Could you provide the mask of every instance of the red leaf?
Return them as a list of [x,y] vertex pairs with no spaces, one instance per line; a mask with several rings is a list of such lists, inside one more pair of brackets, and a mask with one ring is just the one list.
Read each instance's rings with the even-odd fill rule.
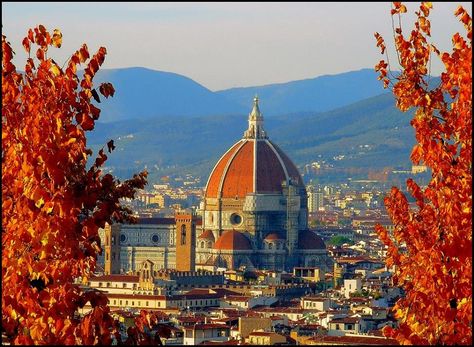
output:
[[100,93],[106,97],[107,98],[110,96],[114,96],[115,90],[113,87],[114,86],[110,83],[102,83],[99,88]]
[[29,54],[30,52],[30,42],[27,37],[25,37],[22,42],[23,46],[24,47],[26,52]]

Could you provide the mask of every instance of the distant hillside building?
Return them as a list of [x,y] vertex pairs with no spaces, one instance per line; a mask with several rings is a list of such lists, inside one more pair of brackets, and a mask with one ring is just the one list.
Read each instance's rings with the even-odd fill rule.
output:
[[323,197],[323,193],[320,187],[315,187],[309,184],[308,189],[308,210],[310,213],[314,213],[319,211],[323,211],[324,209]]

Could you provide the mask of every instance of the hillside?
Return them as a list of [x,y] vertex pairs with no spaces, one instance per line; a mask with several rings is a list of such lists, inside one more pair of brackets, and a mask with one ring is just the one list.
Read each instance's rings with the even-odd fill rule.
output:
[[304,112],[322,112],[337,108],[384,92],[372,69],[366,69],[333,75],[329,75],[303,80],[257,87],[238,88],[214,92],[187,77],[174,73],[137,68],[109,69],[100,70],[95,79],[96,85],[102,82],[110,82],[114,85],[116,92],[114,97],[100,103],[102,122],[113,122],[129,119],[164,119],[170,117],[191,117],[247,114],[251,106],[254,95],[258,94],[263,103],[265,110],[264,117],[272,117],[291,112],[297,113]]
[[163,118],[170,117],[192,117],[208,115],[227,114],[244,112],[244,108],[237,104],[211,91],[187,77],[174,73],[158,71],[142,68],[126,68],[122,69],[104,69],[99,72],[94,81],[98,84],[102,82],[112,82],[116,91],[114,97],[103,102],[99,105],[102,110],[101,121],[108,122],[130,119]]
[[[407,166],[409,162],[409,154],[414,142],[413,130],[409,124],[411,114],[403,114],[396,109],[392,95],[386,93],[331,111],[319,113],[295,113],[265,118],[265,127],[271,140],[277,144],[300,166],[316,160],[317,158],[324,159],[339,167],[367,167],[380,168],[386,166]],[[95,150],[109,139],[115,139],[117,148],[110,156],[108,164],[118,176],[126,177],[146,166],[154,180],[163,175],[191,173],[202,177],[204,183],[217,160],[231,145],[240,139],[247,126],[248,111],[237,116],[173,117],[162,119],[155,118],[135,120],[126,120],[109,123],[98,123],[95,130],[89,135],[89,143]],[[261,110],[266,115],[266,103],[262,101]],[[344,155],[339,161],[333,157]]]
[[248,107],[250,101],[257,93],[261,99],[265,101],[266,109],[264,116],[272,117],[276,115],[293,112],[322,112],[334,109],[374,96],[378,95],[384,92],[382,85],[377,79],[377,73],[372,69],[363,69],[361,70],[331,75],[326,75],[308,79],[284,83],[244,88],[235,88],[216,92],[223,96],[228,100]]

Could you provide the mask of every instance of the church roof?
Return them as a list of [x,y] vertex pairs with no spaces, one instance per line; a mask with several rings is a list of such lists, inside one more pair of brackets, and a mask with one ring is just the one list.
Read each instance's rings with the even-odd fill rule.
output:
[[214,249],[219,250],[252,250],[251,244],[247,237],[243,234],[237,231],[233,230],[228,230],[223,233],[217,240],[214,245]]
[[304,230],[306,231],[300,232],[298,239],[298,249],[326,249],[326,247],[322,238],[317,235],[313,232],[309,230]]
[[197,238],[202,239],[212,240],[214,243],[215,239],[214,236],[211,230],[204,230],[202,234]]
[[258,98],[255,96],[253,109],[249,115],[249,127],[243,138],[232,146],[219,160],[212,171],[207,184],[205,197],[210,198],[242,198],[251,193],[282,193],[282,183],[292,182],[304,188],[303,181],[295,165],[279,147],[269,140],[267,135],[263,128],[263,119],[258,106]]
[[272,241],[279,240],[283,240],[282,236],[281,238],[277,233],[271,233],[267,235],[264,239],[266,241]]

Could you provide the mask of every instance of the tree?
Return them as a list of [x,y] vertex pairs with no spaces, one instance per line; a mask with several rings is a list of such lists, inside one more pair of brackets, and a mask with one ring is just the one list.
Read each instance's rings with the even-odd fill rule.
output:
[[[394,307],[395,315],[399,322],[398,329],[385,328],[384,333],[404,344],[472,344],[472,21],[470,15],[460,6],[455,13],[466,29],[466,39],[457,33],[452,36],[453,49],[451,53],[442,53],[427,40],[431,36],[428,18],[432,4],[424,1],[416,12],[417,20],[408,38],[403,35],[400,16],[407,11],[403,4],[396,1],[390,14],[399,18],[398,26],[394,28],[394,39],[401,72],[397,77],[391,75],[388,57],[377,64],[376,68],[385,87],[391,87],[399,110],[406,111],[414,106],[416,111],[411,123],[415,130],[417,143],[411,153],[411,160],[416,164],[421,162],[432,170],[431,179],[426,187],[421,188],[412,178],[407,180],[408,191],[416,199],[416,206],[410,206],[405,195],[394,186],[384,201],[395,228],[392,234],[379,225],[375,226],[377,233],[388,249],[386,262],[389,267],[395,266],[394,281],[406,291],[406,296],[398,300]],[[439,84],[433,87],[428,85],[430,61],[433,52],[440,58],[444,65]],[[382,37],[376,32],[377,45],[384,54],[385,43]]]
[[[135,221],[129,209],[121,206],[120,198],[133,198],[136,189],[145,187],[147,173],[143,172],[122,183],[101,169],[107,158],[103,147],[91,166],[86,163],[93,152],[86,147],[85,132],[93,130],[95,121],[99,118],[100,110],[92,104],[92,98],[100,102],[99,94],[93,87],[93,79],[105,58],[106,50],[103,46],[91,58],[86,43],[70,57],[64,71],[53,59],[48,57],[49,48],[62,46],[62,33],[57,29],[51,34],[40,24],[23,39],[23,46],[29,55],[23,73],[17,71],[12,62],[14,51],[2,34],[2,332],[15,344],[110,344],[112,332],[120,340],[116,324],[110,316],[106,296],[94,291],[83,292],[73,280],[90,277],[95,268],[97,254],[102,252],[97,230],[110,222]],[[144,327],[154,319],[145,312],[137,320],[137,327],[131,332],[128,342],[143,341]],[[106,98],[114,94],[113,85],[104,82],[97,90]],[[93,309],[81,319],[76,312],[89,301]],[[82,79],[78,77],[76,69],[79,64],[86,64]],[[109,153],[115,148],[112,140],[106,145]],[[39,47],[33,51],[32,45]]]
[[331,245],[338,246],[340,246],[346,243],[351,245],[354,244],[353,240],[351,240],[351,239],[341,235],[335,235],[337,236],[333,236],[327,243]]

